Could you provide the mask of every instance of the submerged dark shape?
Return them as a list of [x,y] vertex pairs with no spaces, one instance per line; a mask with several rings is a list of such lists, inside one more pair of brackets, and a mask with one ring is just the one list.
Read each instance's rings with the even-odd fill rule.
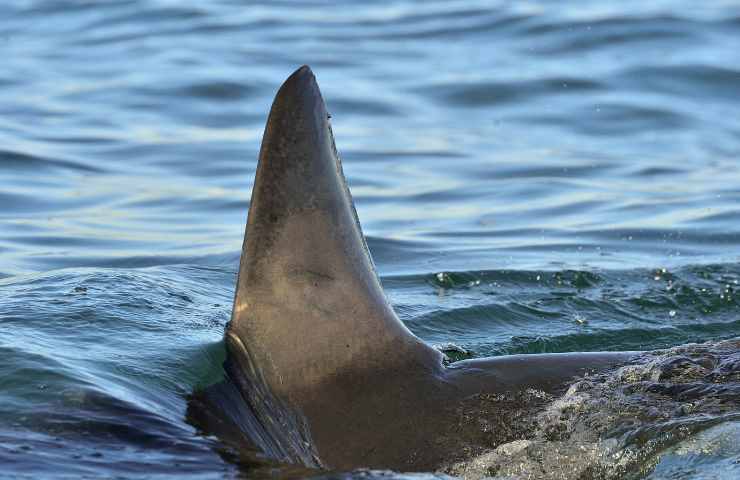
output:
[[[262,143],[242,253],[232,317],[226,332],[228,383],[212,387],[204,396],[214,411],[206,421],[212,430],[245,436],[271,459],[310,466],[343,469],[365,467],[428,471],[484,449],[517,433],[510,413],[528,403],[526,391],[559,392],[571,378],[628,360],[630,353],[603,353],[524,355],[464,361],[445,366],[442,354],[413,335],[399,320],[386,299],[367,248],[337,154],[326,109],[312,71],[306,65],[291,75],[279,90],[272,107]],[[491,419],[491,433],[482,437],[478,417]],[[482,401],[486,395],[512,394],[506,402]],[[498,403],[510,411],[495,411]]]

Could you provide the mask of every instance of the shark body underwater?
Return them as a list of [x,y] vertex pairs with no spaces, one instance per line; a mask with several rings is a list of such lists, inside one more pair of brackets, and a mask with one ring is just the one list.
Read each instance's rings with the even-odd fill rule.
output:
[[[635,352],[609,352],[517,355],[449,362],[442,353],[413,335],[400,321],[386,299],[364,238],[336,149],[327,111],[312,71],[305,65],[292,74],[279,89],[269,115],[260,152],[239,267],[232,317],[226,329],[226,380],[195,395],[200,426],[233,445],[246,443],[260,449],[265,457],[276,461],[335,470],[348,470],[365,467],[412,471],[431,471],[483,448],[477,416],[495,417],[494,428],[512,429],[511,411],[494,411],[480,398],[509,392],[542,391],[553,395],[563,391],[575,377],[617,366],[633,357]],[[466,411],[472,422],[460,421]]]

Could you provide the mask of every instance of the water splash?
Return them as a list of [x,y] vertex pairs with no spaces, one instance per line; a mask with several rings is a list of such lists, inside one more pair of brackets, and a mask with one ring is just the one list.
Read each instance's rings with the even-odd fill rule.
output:
[[[661,462],[670,463],[672,458],[689,449],[694,451],[711,450],[718,437],[714,434],[701,433],[721,425],[723,435],[739,436],[740,405],[740,338],[716,343],[695,344],[647,353],[630,363],[612,372],[587,377],[571,385],[567,392],[544,407],[532,422],[536,428],[521,437],[506,443],[473,459],[450,466],[446,471],[470,480],[484,477],[543,480],[644,478],[648,474],[658,475],[661,469],[670,469]],[[740,459],[740,448],[725,441],[723,456],[729,458]],[[737,469],[736,464],[729,462],[723,474]]]

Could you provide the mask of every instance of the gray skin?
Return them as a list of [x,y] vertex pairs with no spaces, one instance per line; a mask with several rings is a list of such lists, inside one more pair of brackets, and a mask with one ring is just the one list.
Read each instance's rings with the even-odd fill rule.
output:
[[[211,399],[249,439],[273,458],[310,466],[343,470],[365,467],[427,472],[516,436],[512,412],[529,411],[515,399],[499,412],[483,399],[489,394],[526,392],[530,388],[557,395],[574,378],[627,361],[634,353],[596,353],[521,355],[463,361],[446,366],[443,355],[412,334],[397,317],[385,296],[366,245],[335,146],[328,115],[312,71],[304,65],[285,81],[274,100],[263,138],[242,251],[232,317],[226,332],[228,386],[211,391]],[[494,432],[482,436],[480,422],[484,417]],[[245,407],[239,415],[228,411],[241,401]]]

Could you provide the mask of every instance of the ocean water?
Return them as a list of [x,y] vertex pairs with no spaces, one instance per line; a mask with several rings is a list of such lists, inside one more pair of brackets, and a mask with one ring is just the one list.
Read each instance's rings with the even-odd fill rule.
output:
[[[223,327],[228,320],[258,147],[272,98],[281,82],[302,63],[312,65],[332,116],[333,129],[358,213],[389,299],[408,328],[455,359],[512,353],[665,349],[692,342],[711,342],[690,351],[670,350],[656,358],[710,358],[678,382],[704,382],[703,398],[725,404],[706,406],[683,390],[659,390],[676,378],[664,373],[677,363],[652,359],[640,374],[622,372],[604,383],[623,393],[625,382],[651,381],[611,404],[674,401],[669,418],[646,416],[640,426],[597,429],[608,421],[591,416],[587,423],[605,444],[598,462],[627,478],[736,478],[740,473],[740,382],[737,338],[740,330],[740,4],[731,0],[713,2],[459,1],[266,2],[163,0],[9,0],[0,4],[0,332],[0,478],[221,478],[301,475],[287,467],[256,465],[228,453],[218,439],[202,434],[187,420],[187,396],[222,377]],[[607,478],[591,471],[512,470],[499,460],[506,478]],[[606,397],[580,384],[558,402],[573,402]],[[555,447],[542,438],[527,445],[532,458]],[[644,446],[637,461],[619,463],[636,443]],[[344,472],[348,477],[401,477],[394,473]],[[575,463],[583,449],[556,450]],[[593,435],[571,445],[596,445]]]

